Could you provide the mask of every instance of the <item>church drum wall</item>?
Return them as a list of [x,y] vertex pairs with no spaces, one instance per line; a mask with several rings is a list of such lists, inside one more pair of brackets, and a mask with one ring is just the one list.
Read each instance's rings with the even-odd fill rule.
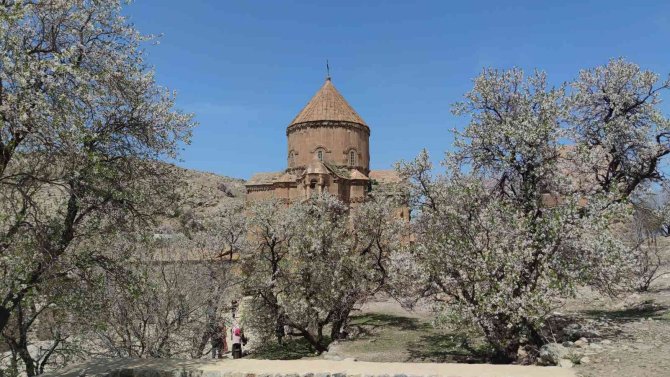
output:
[[288,147],[287,156],[292,151],[296,152],[294,165],[289,168],[296,168],[305,167],[315,158],[316,150],[321,147],[326,151],[325,156],[325,161],[333,163],[337,165],[349,165],[349,150],[353,148],[357,153],[357,162],[355,166],[361,168],[367,173],[369,170],[369,134],[362,129],[353,127],[331,126],[321,125],[293,130],[288,132]]

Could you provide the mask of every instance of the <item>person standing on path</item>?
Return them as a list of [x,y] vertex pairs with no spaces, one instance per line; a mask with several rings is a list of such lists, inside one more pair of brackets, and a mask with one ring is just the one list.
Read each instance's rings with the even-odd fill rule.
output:
[[212,349],[212,358],[217,359],[215,358],[222,359],[224,353],[228,352],[226,339],[227,337],[227,330],[224,322],[222,320],[214,329],[211,337]]
[[232,349],[232,355],[234,359],[241,358],[242,356],[242,345],[246,343],[246,340],[242,329],[236,321],[231,329]]

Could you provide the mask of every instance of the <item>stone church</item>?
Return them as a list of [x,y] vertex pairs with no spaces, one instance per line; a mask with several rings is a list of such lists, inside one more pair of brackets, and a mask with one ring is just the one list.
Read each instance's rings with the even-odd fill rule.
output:
[[305,200],[313,195],[327,192],[338,197],[346,203],[353,205],[364,201],[369,192],[376,188],[392,186],[401,182],[395,170],[370,171],[370,158],[369,143],[371,131],[369,126],[348,103],[335,87],[329,76],[323,85],[287,127],[287,167],[284,171],[267,173],[256,173],[246,184],[248,201],[276,198],[291,202]]

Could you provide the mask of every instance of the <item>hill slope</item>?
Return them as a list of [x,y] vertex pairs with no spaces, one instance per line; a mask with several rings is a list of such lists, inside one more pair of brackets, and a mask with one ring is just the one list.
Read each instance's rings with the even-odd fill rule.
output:
[[243,204],[246,196],[245,181],[241,179],[233,178],[205,172],[173,166],[177,174],[183,181],[178,190],[181,197],[177,213],[179,217],[165,219],[159,228],[159,234],[184,233],[184,226],[190,227],[197,226],[193,222],[213,215],[226,206],[237,204]]

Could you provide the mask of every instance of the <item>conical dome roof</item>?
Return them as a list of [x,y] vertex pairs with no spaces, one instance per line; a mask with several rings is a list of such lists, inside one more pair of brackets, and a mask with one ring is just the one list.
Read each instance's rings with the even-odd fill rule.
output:
[[334,86],[329,77],[323,85],[291,123],[290,125],[307,122],[320,121],[343,121],[356,123],[367,126],[363,119],[358,114],[347,102]]

